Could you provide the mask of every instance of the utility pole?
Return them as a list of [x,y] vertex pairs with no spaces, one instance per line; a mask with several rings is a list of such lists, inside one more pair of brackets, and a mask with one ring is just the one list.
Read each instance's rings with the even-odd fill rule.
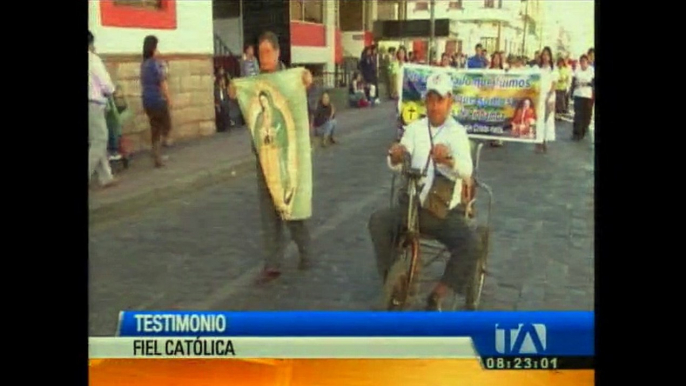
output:
[[[400,0],[398,4],[399,9],[398,10],[398,19],[402,21],[401,28],[400,32],[401,36],[404,36],[404,27],[403,29],[404,24],[407,20],[407,0]],[[401,45],[406,47],[407,43],[406,39],[402,37],[401,41]]]
[[433,64],[435,60],[434,56],[436,55],[434,47],[435,43],[435,4],[436,0],[430,0],[430,30],[429,53],[429,65]]
[[522,55],[526,57],[526,34],[528,33],[527,29],[529,22],[529,2],[528,0],[524,0],[525,3],[524,8],[524,36],[522,39]]

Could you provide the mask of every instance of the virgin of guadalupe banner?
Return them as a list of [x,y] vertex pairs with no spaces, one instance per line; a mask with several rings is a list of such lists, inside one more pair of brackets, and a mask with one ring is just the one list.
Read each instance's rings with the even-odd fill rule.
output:
[[302,220],[311,217],[312,185],[312,170],[309,123],[306,94],[301,67],[269,74],[240,78],[234,80],[238,102],[250,132],[274,205],[284,220]]
[[546,110],[545,99],[541,97],[541,84],[550,84],[546,75],[534,69],[525,69],[518,71],[511,71],[475,69],[467,70],[411,64],[405,64],[403,68],[402,91],[399,103],[399,110],[405,125],[426,115],[426,110],[423,100],[426,90],[426,80],[432,72],[441,71],[450,73],[453,81],[453,117],[466,128],[469,137],[477,139],[538,143],[543,141],[545,129]]

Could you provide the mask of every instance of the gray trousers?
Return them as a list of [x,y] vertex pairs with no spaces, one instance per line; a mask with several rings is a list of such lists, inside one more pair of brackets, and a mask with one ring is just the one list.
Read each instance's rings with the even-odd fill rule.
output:
[[288,221],[283,220],[274,206],[271,195],[268,189],[262,169],[258,161],[257,166],[257,182],[258,198],[260,207],[263,244],[265,256],[265,269],[279,270],[285,254],[286,245],[284,238],[284,226],[288,227],[290,234],[292,240],[296,243],[301,259],[306,259],[310,257],[310,249],[311,239],[309,231],[304,220]]
[[89,155],[88,159],[89,177],[89,182],[94,173],[97,173],[99,183],[102,185],[109,183],[113,178],[108,158],[107,148],[109,136],[105,114],[105,105],[98,104],[89,102]]
[[[457,209],[452,210],[445,219],[438,218],[423,208],[420,208],[418,217],[421,234],[434,238],[445,246],[451,254],[440,282],[446,285],[459,294],[464,294],[465,286],[475,269],[478,258],[478,238],[475,231],[470,227],[464,216],[464,211]],[[377,267],[380,275],[383,279],[398,256],[395,243],[406,222],[407,204],[407,196],[401,196],[397,206],[378,210],[371,215],[368,226],[376,256]]]

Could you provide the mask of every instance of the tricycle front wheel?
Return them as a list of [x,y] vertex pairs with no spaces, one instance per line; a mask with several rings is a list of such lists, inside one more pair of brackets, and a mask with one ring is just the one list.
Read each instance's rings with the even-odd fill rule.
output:
[[416,282],[416,275],[411,275],[412,263],[414,261],[418,262],[419,248],[419,239],[412,237],[406,237],[400,245],[400,252],[397,259],[389,270],[385,280],[383,291],[383,309],[390,311],[402,311],[407,307]]

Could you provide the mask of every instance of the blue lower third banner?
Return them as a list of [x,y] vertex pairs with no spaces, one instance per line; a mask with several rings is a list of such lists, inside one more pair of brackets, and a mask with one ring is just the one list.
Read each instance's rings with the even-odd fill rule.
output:
[[476,350],[480,356],[594,356],[594,312],[451,312],[435,313],[413,312],[221,312],[169,311],[125,311],[120,314],[118,336],[123,337],[350,337],[468,337],[472,339]]

